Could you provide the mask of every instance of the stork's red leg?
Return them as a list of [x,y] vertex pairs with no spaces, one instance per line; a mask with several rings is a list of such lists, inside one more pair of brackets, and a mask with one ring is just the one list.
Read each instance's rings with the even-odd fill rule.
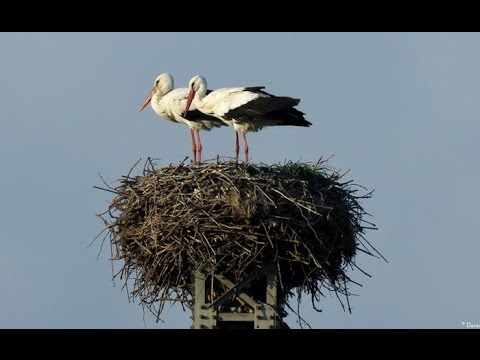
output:
[[246,137],[246,132],[242,130],[243,141],[245,157],[245,162],[248,163],[249,163],[249,150],[248,143]]
[[235,159],[238,164],[239,150],[239,143],[238,132],[239,131],[235,130]]
[[197,158],[199,163],[201,163],[202,159],[202,147],[200,135],[200,130],[196,130],[197,138]]
[[192,148],[193,162],[196,162],[196,148],[195,139],[194,130],[192,129],[190,129],[192,142]]

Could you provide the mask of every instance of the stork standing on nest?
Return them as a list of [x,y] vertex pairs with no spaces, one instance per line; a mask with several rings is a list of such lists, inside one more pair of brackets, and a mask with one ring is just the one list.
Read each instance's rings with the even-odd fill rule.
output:
[[184,116],[188,118],[188,112],[192,104],[203,113],[217,118],[234,127],[235,133],[235,159],[238,163],[239,146],[238,131],[242,133],[245,158],[245,162],[249,162],[249,151],[246,133],[250,131],[256,132],[267,126],[282,126],[287,125],[307,127],[311,125],[304,117],[304,113],[294,108],[301,100],[282,96],[275,96],[263,91],[264,87],[245,87],[223,88],[208,92],[206,79],[196,74],[189,82],[189,93]]
[[185,110],[189,93],[189,89],[185,88],[174,89],[174,81],[172,76],[167,73],[163,73],[156,78],[152,89],[149,93],[141,106],[140,112],[151,102],[151,106],[156,114],[165,119],[178,123],[187,125],[190,129],[192,144],[192,149],[193,161],[201,162],[202,156],[202,145],[200,137],[200,130],[210,130],[215,127],[225,126],[226,124],[217,118],[203,113],[197,110],[194,104],[185,115]]

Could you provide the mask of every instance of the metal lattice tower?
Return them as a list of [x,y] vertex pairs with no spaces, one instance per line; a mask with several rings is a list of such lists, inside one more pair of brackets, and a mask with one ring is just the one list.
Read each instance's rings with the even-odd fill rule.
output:
[[[281,319],[280,315],[282,306],[279,302],[278,295],[278,284],[276,271],[273,265],[269,264],[247,276],[236,284],[220,274],[210,273],[204,270],[200,270],[193,273],[193,283],[195,301],[193,311],[194,329],[237,328],[271,329],[288,327]],[[256,294],[252,294],[252,289],[257,289]],[[258,295],[258,289],[262,290],[263,294]]]

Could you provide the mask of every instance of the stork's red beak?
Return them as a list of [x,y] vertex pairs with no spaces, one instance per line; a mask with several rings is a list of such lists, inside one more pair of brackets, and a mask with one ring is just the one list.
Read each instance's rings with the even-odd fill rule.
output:
[[153,95],[156,91],[156,89],[154,86],[148,95],[141,106],[140,110],[138,111],[142,111],[150,102]]
[[195,95],[195,92],[192,88],[189,93],[189,95],[187,101],[186,107],[184,112],[183,117],[186,117],[186,115],[190,107]]

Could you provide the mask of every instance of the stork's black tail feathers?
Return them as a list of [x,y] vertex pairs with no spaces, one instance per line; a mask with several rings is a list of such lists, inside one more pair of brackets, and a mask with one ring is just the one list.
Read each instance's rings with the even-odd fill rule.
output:
[[295,99],[290,97],[278,96],[274,96],[261,90],[263,87],[258,87],[254,88],[246,88],[250,91],[260,93],[268,96],[259,97],[243,105],[229,111],[224,117],[241,122],[244,121],[271,121],[275,123],[275,125],[286,125],[307,127],[313,125],[304,118],[304,113],[294,108],[294,107],[300,103],[300,99]]
[[292,107],[285,110],[275,110],[268,113],[263,116],[264,120],[281,121],[276,125],[283,126],[285,125],[308,127],[312,125],[311,123],[304,118],[304,113]]

